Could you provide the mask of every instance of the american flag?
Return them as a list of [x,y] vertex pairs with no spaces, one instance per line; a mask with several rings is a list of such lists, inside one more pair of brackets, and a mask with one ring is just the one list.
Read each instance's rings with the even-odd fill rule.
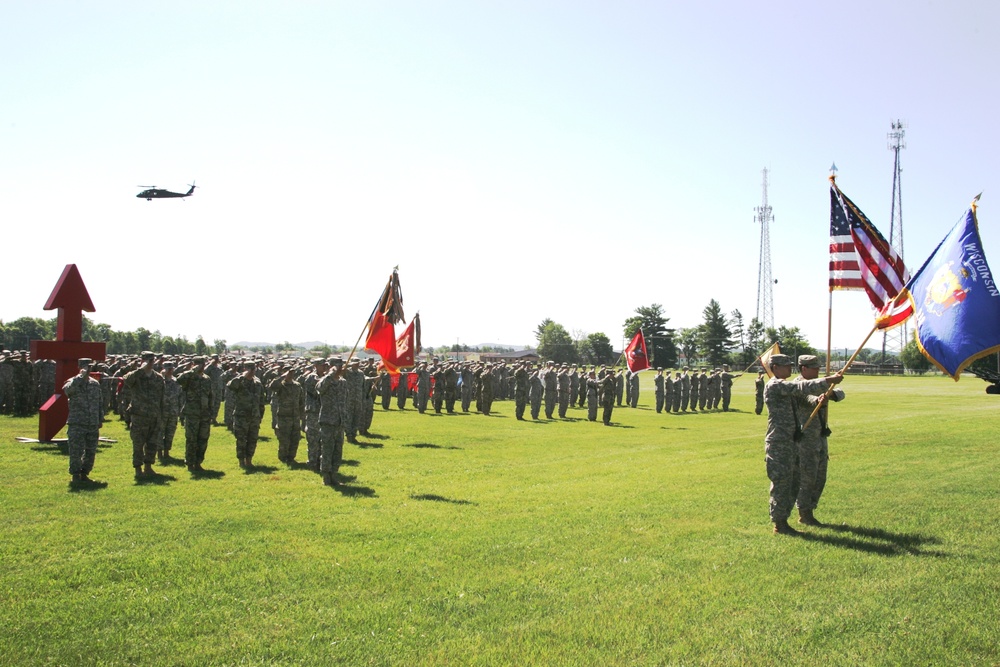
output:
[[[833,184],[831,189],[830,258],[829,289],[864,289],[875,309],[881,311],[894,300],[909,279],[909,275],[902,260],[859,208]],[[900,301],[900,308],[906,302]]]

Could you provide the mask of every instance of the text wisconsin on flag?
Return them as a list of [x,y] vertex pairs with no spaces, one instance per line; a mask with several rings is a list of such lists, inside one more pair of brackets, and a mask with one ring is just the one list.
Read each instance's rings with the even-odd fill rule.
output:
[[861,210],[833,184],[831,188],[831,201],[829,285],[830,289],[864,289],[874,307],[880,311],[896,296],[909,279],[904,263]]

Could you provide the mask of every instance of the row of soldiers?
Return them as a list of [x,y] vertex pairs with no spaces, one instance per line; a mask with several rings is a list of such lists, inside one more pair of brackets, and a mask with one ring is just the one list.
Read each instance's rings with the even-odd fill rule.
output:
[[49,360],[32,361],[26,351],[17,351],[1,350],[0,355],[0,414],[19,416],[29,416],[35,413],[38,409],[55,391],[56,362]]
[[704,366],[699,373],[686,366],[674,372],[673,379],[670,371],[658,367],[654,381],[656,410],[659,414],[664,411],[673,413],[695,411],[717,410],[721,406],[723,411],[729,410],[733,380],[743,374],[731,374],[728,364],[709,372]]

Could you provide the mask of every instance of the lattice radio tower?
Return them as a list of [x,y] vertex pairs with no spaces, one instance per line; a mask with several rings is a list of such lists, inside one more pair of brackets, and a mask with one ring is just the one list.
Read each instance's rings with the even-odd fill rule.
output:
[[766,329],[774,327],[773,288],[769,231],[769,226],[774,220],[771,207],[768,203],[768,169],[763,168],[763,193],[761,206],[755,208],[755,221],[761,224],[758,288],[756,318]]
[[[890,245],[900,258],[905,260],[904,253],[901,189],[901,176],[900,151],[906,148],[905,139],[905,132],[906,124],[899,120],[891,122],[891,130],[887,137],[888,149],[894,153],[894,164],[890,232]],[[887,352],[898,355],[909,340],[908,331],[908,323],[904,324],[883,334],[882,358],[884,363]]]

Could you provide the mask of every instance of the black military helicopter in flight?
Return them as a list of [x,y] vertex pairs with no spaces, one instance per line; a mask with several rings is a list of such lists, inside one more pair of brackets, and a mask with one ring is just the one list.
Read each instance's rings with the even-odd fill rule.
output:
[[184,198],[192,195],[196,187],[193,182],[186,193],[180,193],[162,189],[158,189],[154,186],[137,186],[147,188],[135,196],[138,198],[143,198],[149,201],[155,198]]

